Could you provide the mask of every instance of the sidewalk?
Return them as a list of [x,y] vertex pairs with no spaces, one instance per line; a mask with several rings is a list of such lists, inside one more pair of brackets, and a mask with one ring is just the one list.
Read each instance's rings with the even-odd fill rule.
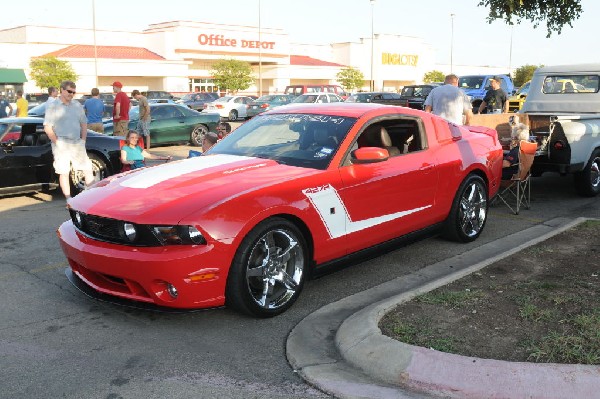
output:
[[578,223],[580,219],[556,218],[481,246],[463,254],[424,268],[411,275],[393,280],[326,306],[308,316],[293,329],[287,340],[287,357],[295,372],[312,385],[339,398],[432,398],[441,397],[464,398],[596,398],[600,390],[600,366],[519,363],[459,356],[404,344],[381,334],[377,326],[380,318],[399,303],[460,278],[563,231]]

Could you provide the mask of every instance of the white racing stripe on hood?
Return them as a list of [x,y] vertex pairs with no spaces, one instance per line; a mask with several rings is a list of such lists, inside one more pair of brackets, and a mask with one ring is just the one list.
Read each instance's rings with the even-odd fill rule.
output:
[[163,165],[160,167],[151,167],[132,174],[130,178],[120,183],[121,187],[135,188],[139,188],[143,189],[151,187],[160,183],[179,176],[213,167],[236,163],[255,158],[240,156],[215,154],[211,156],[200,156],[191,158],[184,161]]

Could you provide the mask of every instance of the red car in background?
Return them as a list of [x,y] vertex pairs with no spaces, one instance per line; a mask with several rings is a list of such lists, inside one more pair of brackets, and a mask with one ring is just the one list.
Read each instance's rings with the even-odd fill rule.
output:
[[259,115],[239,127],[202,156],[109,177],[69,201],[71,219],[59,226],[59,241],[70,265],[70,280],[94,293],[155,306],[184,309],[226,305],[258,317],[272,317],[288,309],[299,296],[306,278],[316,268],[417,231],[439,228],[450,239],[465,242],[474,240],[481,234],[487,219],[488,200],[497,193],[501,174],[502,150],[495,130],[454,125],[432,114],[401,107],[372,104],[289,104]]

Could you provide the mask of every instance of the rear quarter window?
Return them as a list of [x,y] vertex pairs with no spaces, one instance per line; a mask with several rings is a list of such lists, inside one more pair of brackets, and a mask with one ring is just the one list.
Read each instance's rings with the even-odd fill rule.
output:
[[596,93],[599,91],[600,81],[600,75],[566,75],[550,75],[545,78],[542,88],[542,92],[545,94],[563,94],[586,93]]

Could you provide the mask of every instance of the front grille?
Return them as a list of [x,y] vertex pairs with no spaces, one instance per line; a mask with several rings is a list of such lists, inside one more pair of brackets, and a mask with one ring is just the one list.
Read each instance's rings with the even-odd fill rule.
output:
[[[129,222],[87,214],[71,209],[70,214],[74,225],[79,231],[92,238],[103,241],[119,244],[123,244],[137,246],[160,246],[161,244],[147,226],[134,224],[137,234],[137,238],[133,241],[129,240],[125,234],[124,228],[124,224]],[[79,220],[76,216],[79,215]]]

